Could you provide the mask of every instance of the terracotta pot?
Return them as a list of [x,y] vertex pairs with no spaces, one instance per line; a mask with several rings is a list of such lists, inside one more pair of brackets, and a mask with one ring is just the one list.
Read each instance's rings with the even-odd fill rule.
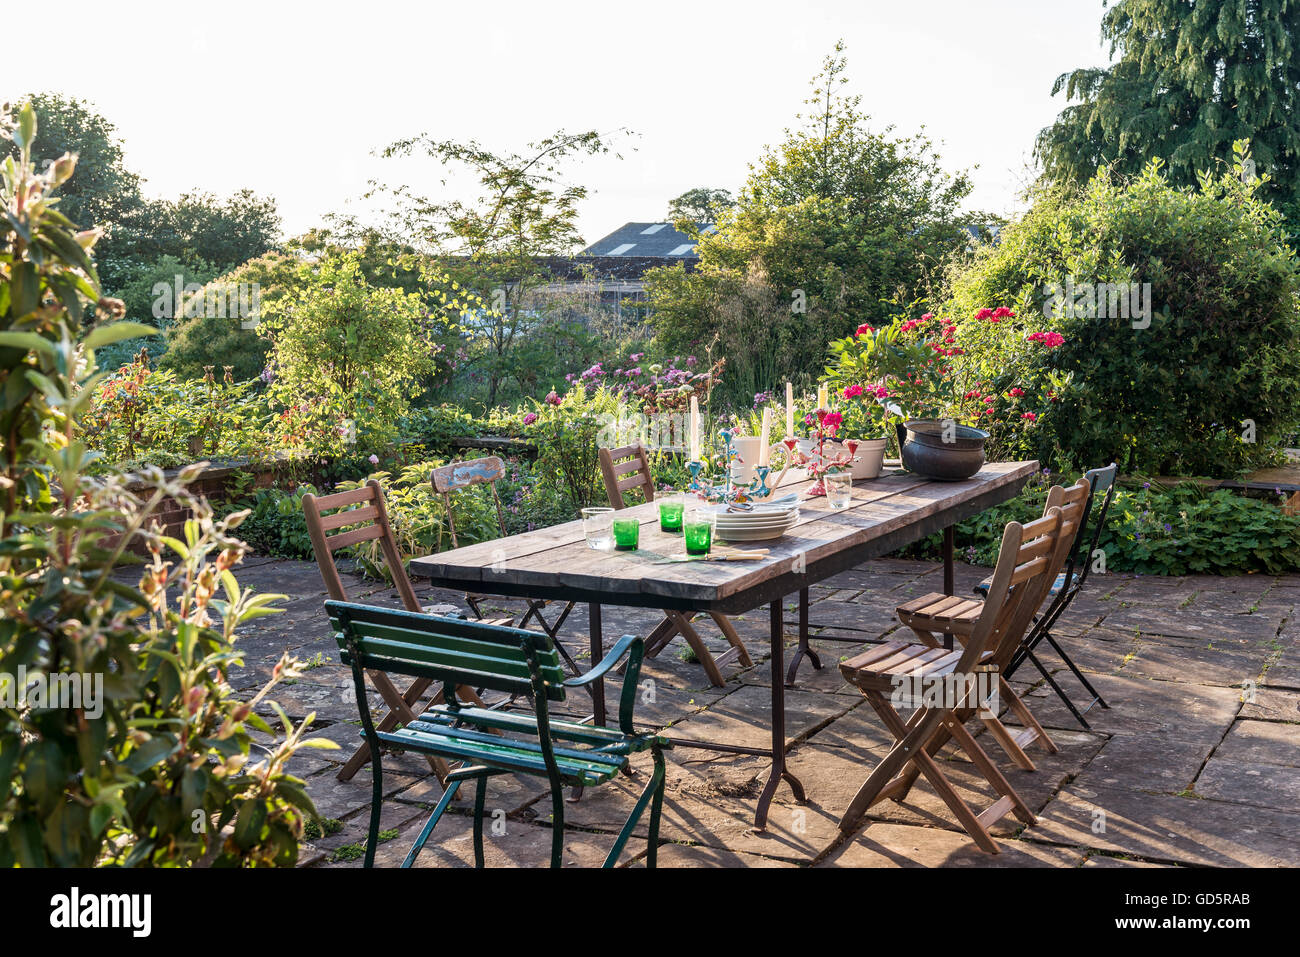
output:
[[977,474],[984,462],[984,446],[990,434],[970,426],[955,425],[955,433],[948,442],[944,442],[945,428],[944,420],[912,420],[898,426],[902,463],[906,469],[924,477],[945,481],[959,481]]

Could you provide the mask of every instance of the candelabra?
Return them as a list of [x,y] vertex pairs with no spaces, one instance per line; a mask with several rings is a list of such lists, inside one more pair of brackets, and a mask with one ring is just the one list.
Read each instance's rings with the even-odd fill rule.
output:
[[692,478],[686,489],[707,501],[741,505],[768,499],[780,485],[792,460],[787,453],[785,465],[774,484],[769,486],[768,481],[771,475],[771,465],[754,465],[755,478],[745,483],[737,482],[733,475],[733,465],[744,463],[733,443],[734,431],[722,428],[719,433],[723,446],[723,452],[720,458],[724,481],[717,483],[709,482],[704,474],[704,461],[692,460],[687,464]]
[[[809,477],[815,480],[813,486],[808,489],[807,494],[811,497],[826,495],[826,491],[823,479],[826,473],[833,469],[849,466],[855,459],[858,442],[852,439],[844,441],[842,450],[831,456],[826,455],[825,445],[828,440],[833,440],[833,430],[828,430],[819,425],[811,437],[815,445],[807,454],[798,451],[798,439],[792,436],[786,437],[783,443],[788,450],[791,460],[796,464],[806,466]],[[823,410],[818,410],[817,419],[820,424],[824,414]]]

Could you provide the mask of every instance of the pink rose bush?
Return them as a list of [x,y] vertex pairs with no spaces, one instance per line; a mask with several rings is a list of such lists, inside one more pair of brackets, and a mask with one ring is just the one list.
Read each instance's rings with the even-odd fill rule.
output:
[[1067,382],[1040,371],[1026,377],[1021,370],[1042,370],[1042,362],[1016,361],[1021,355],[1030,360],[1029,350],[1054,350],[1066,343],[1063,335],[1054,331],[1017,331],[1019,317],[1015,310],[1003,306],[981,308],[965,317],[949,317],[927,312],[919,317],[900,319],[876,329],[863,323],[851,336],[830,343],[833,360],[827,379],[837,387],[836,398],[847,420],[844,433],[873,438],[872,426],[885,435],[894,409],[904,418],[949,418],[990,430],[1035,428]]

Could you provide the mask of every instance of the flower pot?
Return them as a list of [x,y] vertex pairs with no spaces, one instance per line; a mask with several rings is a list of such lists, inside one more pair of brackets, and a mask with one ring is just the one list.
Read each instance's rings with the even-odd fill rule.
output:
[[851,466],[853,480],[864,479],[870,479],[878,477],[881,472],[888,439],[878,439],[858,440],[855,458]]
[[923,477],[945,481],[959,481],[977,474],[984,462],[984,445],[990,434],[970,426],[948,425],[956,431],[949,436],[950,441],[945,442],[945,421],[931,420],[912,420],[898,426],[898,432],[902,463],[905,468]]

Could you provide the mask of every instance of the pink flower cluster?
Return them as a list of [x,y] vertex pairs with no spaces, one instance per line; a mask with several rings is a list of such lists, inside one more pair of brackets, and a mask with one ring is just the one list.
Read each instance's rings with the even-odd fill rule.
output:
[[1055,348],[1063,344],[1065,339],[1060,333],[1049,331],[1028,334],[1027,340],[1041,343],[1047,348]]
[[1000,322],[1003,318],[1014,318],[1017,314],[1008,307],[998,307],[997,309],[983,308],[978,311],[975,317],[977,320],[988,321],[995,324]]
[[841,413],[821,410],[818,410],[818,416],[821,429],[825,432],[832,434],[839,428],[843,421],[843,417]]

